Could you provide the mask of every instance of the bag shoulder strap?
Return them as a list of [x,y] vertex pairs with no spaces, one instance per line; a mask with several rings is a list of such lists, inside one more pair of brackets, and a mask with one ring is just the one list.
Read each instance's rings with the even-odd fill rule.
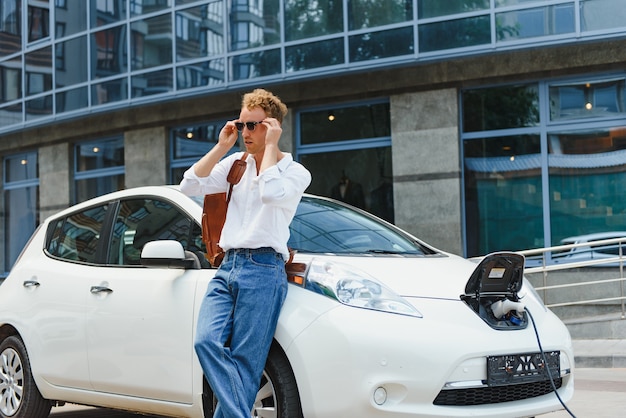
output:
[[246,160],[248,156],[248,152],[245,152],[240,159],[234,161],[232,166],[227,177],[228,182],[230,183],[229,190],[227,194],[226,203],[228,207],[234,185],[239,183],[245,171],[246,165]]

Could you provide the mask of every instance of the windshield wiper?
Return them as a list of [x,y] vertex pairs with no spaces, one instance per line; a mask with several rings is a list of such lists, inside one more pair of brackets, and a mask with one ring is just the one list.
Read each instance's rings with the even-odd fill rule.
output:
[[384,249],[382,249],[370,249],[366,251],[366,253],[381,254],[394,254],[398,255],[409,254],[405,251],[383,250]]

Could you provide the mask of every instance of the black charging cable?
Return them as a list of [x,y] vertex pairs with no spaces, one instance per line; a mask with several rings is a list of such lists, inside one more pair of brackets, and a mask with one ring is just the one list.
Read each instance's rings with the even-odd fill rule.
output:
[[525,310],[528,314],[531,320],[536,337],[539,348],[543,361],[546,366],[546,370],[552,387],[556,396],[561,404],[571,417],[576,418],[572,411],[569,409],[563,401],[558,392],[551,373],[544,350],[543,350],[537,328],[533,316],[526,306]]

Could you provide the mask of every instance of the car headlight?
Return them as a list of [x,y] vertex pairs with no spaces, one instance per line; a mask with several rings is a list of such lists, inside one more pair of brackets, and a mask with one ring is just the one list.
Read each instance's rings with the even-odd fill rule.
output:
[[349,306],[417,317],[421,318],[422,314],[411,304],[372,276],[354,267],[338,263],[319,260],[313,260],[309,266],[304,287],[309,290],[325,295]]

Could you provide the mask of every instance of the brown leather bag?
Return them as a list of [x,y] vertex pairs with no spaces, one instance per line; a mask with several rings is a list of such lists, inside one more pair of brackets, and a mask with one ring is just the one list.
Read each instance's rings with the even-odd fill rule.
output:
[[239,183],[246,168],[246,159],[249,153],[244,153],[242,157],[234,162],[226,179],[230,184],[228,193],[223,192],[219,193],[205,195],[204,200],[202,219],[202,239],[205,244],[207,252],[205,256],[213,267],[218,267],[221,263],[224,256],[224,252],[219,246],[219,241],[226,217],[226,213],[234,185]]

